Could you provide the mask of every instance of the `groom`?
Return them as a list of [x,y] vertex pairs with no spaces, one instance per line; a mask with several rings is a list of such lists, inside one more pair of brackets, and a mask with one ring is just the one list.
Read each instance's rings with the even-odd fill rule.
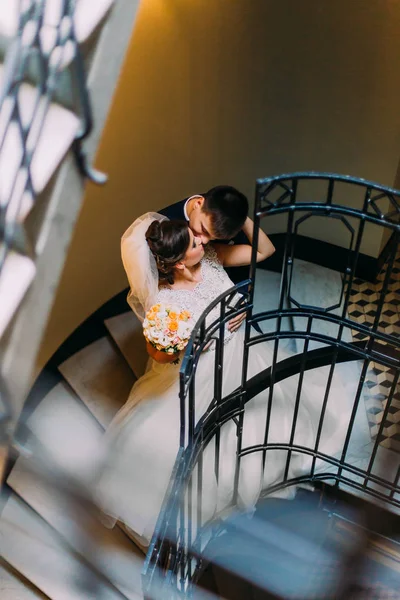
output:
[[[242,229],[248,215],[249,206],[246,196],[232,186],[217,186],[202,194],[197,194],[159,211],[163,215],[171,219],[186,220],[194,234],[201,239],[201,243],[205,245],[212,240],[233,244],[250,244]],[[225,268],[234,285],[249,278],[249,266]],[[228,329],[232,331],[236,330],[245,318],[245,312],[229,321]],[[261,333],[259,326],[255,325],[256,330]]]
[[[242,233],[242,228],[247,217],[249,208],[246,196],[232,186],[217,186],[202,194],[197,194],[159,211],[163,215],[171,219],[187,220],[195,236],[201,239],[201,243],[205,245],[212,240],[217,240],[221,242],[237,244],[249,244],[247,237]],[[235,285],[249,277],[249,266],[225,269]]]

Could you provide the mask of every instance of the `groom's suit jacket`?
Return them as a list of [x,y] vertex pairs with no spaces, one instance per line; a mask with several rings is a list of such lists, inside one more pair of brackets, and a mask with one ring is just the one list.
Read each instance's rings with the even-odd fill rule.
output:
[[[188,197],[159,211],[159,213],[171,219],[185,220],[184,207]],[[227,268],[226,271],[234,284],[238,283],[249,278],[249,269],[248,265],[243,267],[237,267]],[[244,233],[241,230],[232,241],[236,244],[250,244]],[[229,243],[229,240],[218,240],[218,243]]]

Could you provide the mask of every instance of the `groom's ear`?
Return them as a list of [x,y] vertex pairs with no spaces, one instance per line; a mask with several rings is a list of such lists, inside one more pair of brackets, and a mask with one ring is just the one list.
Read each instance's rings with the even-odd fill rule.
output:
[[200,209],[200,211],[203,207],[204,203],[205,200],[203,196],[199,196],[195,198],[194,204],[194,208],[196,209]]

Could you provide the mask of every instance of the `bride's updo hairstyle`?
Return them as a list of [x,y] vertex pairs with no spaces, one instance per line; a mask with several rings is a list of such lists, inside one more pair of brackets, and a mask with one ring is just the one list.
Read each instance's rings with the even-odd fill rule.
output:
[[189,246],[190,238],[187,222],[176,220],[164,220],[162,221],[154,220],[149,227],[146,233],[146,240],[153,255],[156,261],[160,282],[172,285],[174,282],[174,266],[183,259]]

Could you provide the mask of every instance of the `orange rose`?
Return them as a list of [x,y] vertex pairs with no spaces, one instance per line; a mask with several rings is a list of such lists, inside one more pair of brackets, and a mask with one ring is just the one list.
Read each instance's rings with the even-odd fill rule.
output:
[[185,321],[189,319],[190,317],[191,316],[189,311],[183,310],[179,315],[179,320],[185,320]]
[[161,305],[160,304],[156,304],[151,307],[146,315],[148,319],[154,320],[161,307]]
[[176,312],[172,311],[169,312],[169,317],[172,321],[176,321],[178,318],[178,314]]
[[172,332],[176,332],[178,329],[178,322],[176,320],[172,320],[169,325],[169,330]]

